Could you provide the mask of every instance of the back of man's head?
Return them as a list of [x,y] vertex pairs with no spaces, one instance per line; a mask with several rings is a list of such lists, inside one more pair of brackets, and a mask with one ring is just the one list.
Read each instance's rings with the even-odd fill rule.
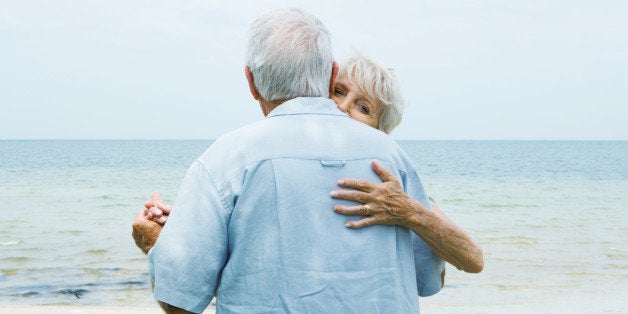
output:
[[270,102],[287,100],[299,97],[329,97],[330,81],[332,70],[333,58],[329,33],[325,26],[315,17],[297,10],[271,12],[263,15],[254,20],[251,26],[247,51],[247,64],[253,75],[255,86],[263,99]]

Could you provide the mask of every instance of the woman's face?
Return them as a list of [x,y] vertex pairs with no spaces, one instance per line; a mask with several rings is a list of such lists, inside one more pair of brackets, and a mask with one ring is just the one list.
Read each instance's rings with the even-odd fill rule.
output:
[[345,77],[338,77],[336,81],[333,94],[331,98],[336,104],[338,109],[348,114],[353,119],[364,123],[377,129],[379,126],[379,120],[384,107],[377,101],[366,96],[358,87],[355,83],[350,81]]

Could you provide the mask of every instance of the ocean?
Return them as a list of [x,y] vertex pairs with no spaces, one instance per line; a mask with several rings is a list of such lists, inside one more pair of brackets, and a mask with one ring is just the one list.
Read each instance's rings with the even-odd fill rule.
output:
[[[628,141],[399,141],[416,165],[426,189],[448,216],[465,229],[484,250],[485,268],[481,274],[467,274],[448,265],[445,288],[437,295],[420,300],[423,313],[551,313],[557,310],[579,313],[628,313],[628,211]],[[153,191],[158,191],[166,201],[172,202],[188,166],[210,145],[212,141],[78,140],[0,140],[0,305],[153,306],[145,255],[135,246],[131,236],[131,222]]]

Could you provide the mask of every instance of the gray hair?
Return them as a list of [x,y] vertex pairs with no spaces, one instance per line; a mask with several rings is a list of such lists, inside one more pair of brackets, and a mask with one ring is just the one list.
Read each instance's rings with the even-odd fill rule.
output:
[[340,78],[345,78],[349,81],[354,82],[358,87],[367,97],[378,102],[384,106],[379,121],[379,129],[387,133],[389,133],[400,124],[405,106],[400,83],[395,74],[394,70],[390,68],[385,68],[373,60],[361,55],[357,55],[341,63],[338,76]]
[[264,100],[272,102],[282,100],[287,100],[298,97],[329,97],[330,81],[332,69],[333,57],[329,32],[323,24],[315,17],[297,10],[275,11],[262,15],[253,21],[250,30],[246,59],[246,64],[252,72],[255,86]]

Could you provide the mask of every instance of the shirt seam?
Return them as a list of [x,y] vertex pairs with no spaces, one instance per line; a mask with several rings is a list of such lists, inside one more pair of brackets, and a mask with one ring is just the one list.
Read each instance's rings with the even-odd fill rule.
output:
[[[208,175],[212,182],[212,186],[216,189],[220,198],[223,208],[224,213],[229,217],[234,208],[230,204],[225,198],[224,186],[218,182],[215,175],[209,170],[203,161],[200,158],[196,160],[201,166],[204,172]],[[273,175],[275,177],[273,160],[280,159],[286,159],[317,160],[331,160],[321,156],[315,157],[282,156],[271,156],[261,159],[253,160],[242,167],[233,175],[228,178],[225,182],[229,182],[243,173],[248,165],[270,161],[273,169]],[[352,158],[350,159],[336,159],[346,161],[369,160],[377,160],[381,162],[390,162],[388,161],[384,161],[378,158]],[[416,171],[407,171],[404,169],[395,169],[403,174],[416,173]],[[276,189],[276,180],[274,180],[275,187]],[[403,186],[404,192],[407,187]]]
[[207,167],[204,162],[200,159],[197,159],[203,170],[209,177],[212,182],[212,186],[215,188],[218,193],[221,202],[223,207],[222,209],[224,212],[228,217],[233,210],[225,198],[224,188],[209,169],[207,169]]

